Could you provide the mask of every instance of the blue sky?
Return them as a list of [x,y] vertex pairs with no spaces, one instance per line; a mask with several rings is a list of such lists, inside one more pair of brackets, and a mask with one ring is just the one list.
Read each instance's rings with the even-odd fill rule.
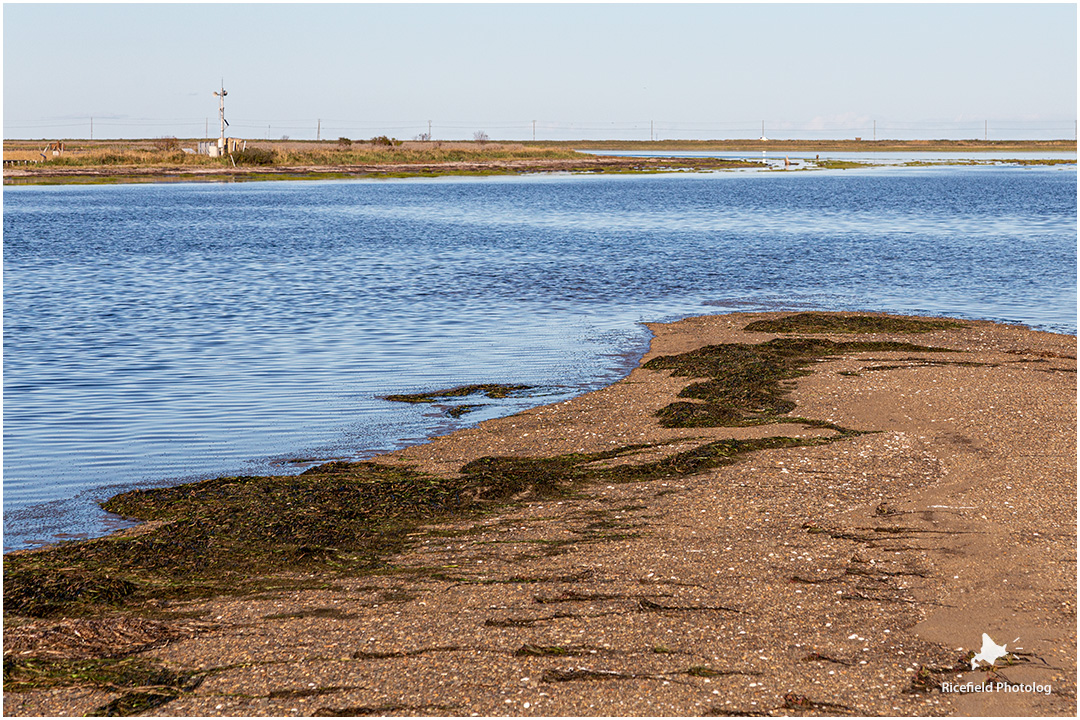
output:
[[595,4],[178,4],[4,4],[4,138],[88,137],[92,116],[95,137],[203,137],[207,125],[214,136],[218,101],[211,95],[224,77],[231,136],[314,138],[321,125],[322,138],[413,137],[431,127],[436,139],[470,138],[479,130],[496,139],[530,139],[535,119],[537,139],[688,137],[757,137],[763,120],[769,137],[983,137],[1074,137],[1077,102],[1076,4]]

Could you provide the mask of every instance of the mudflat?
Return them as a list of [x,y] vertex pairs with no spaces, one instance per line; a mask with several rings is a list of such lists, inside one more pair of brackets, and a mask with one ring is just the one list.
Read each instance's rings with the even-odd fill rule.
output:
[[[5,715],[131,714],[166,715],[542,715],[1076,715],[1076,338],[994,323],[857,314],[735,313],[649,326],[655,337],[641,365],[623,380],[589,395],[490,421],[374,460],[378,472],[407,471],[444,479],[477,501],[412,527],[405,541],[364,571],[343,572],[332,548],[266,576],[256,592],[140,595],[138,590],[61,598],[48,607],[27,600],[23,616],[11,613],[13,555],[5,562]],[[136,545],[171,523],[164,518],[122,538]],[[309,475],[329,483],[353,470],[339,462]],[[983,633],[1006,650],[987,653]],[[255,570],[236,567],[237,586]]]

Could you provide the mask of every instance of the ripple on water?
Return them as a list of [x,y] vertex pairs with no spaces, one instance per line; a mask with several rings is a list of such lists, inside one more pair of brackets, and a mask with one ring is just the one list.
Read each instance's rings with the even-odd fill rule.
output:
[[[122,488],[224,474],[301,471],[270,459],[362,457],[534,404],[556,401],[609,383],[635,366],[649,339],[641,322],[736,310],[867,309],[1005,320],[1076,333],[1076,169],[958,168],[929,172],[867,171],[851,174],[730,174],[615,177],[561,176],[427,181],[27,188],[7,189],[4,212],[4,463],[5,547],[12,548],[70,533],[100,534],[113,526],[94,503]],[[530,384],[545,389],[538,397],[497,401],[453,421],[436,408],[403,406],[380,399],[384,395],[487,382]]]

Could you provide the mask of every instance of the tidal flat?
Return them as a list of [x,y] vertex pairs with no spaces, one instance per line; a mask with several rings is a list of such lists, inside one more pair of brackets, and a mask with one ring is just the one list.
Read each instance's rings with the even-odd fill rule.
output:
[[[648,326],[655,336],[638,369],[596,392],[496,419],[360,463],[332,462],[286,477],[233,477],[121,494],[105,505],[145,524],[109,537],[5,555],[5,714],[326,715],[998,714],[1075,715],[1076,337],[981,321],[858,313],[728,313]],[[948,694],[942,683],[999,682],[1050,684],[1051,694]],[[985,631],[1012,651],[992,666],[970,664]],[[467,399],[479,386],[447,390]]]

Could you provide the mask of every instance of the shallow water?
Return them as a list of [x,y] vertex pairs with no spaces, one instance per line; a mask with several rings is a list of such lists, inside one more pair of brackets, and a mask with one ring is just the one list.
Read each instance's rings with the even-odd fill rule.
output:
[[[308,466],[288,459],[362,458],[493,416],[593,390],[624,375],[648,345],[642,323],[715,312],[770,309],[869,309],[1017,322],[1056,332],[1076,333],[1076,168],[1059,166],[849,170],[840,172],[610,176],[546,175],[514,178],[10,188],[4,192],[4,542],[6,550],[73,535],[97,535],[119,524],[95,503],[125,489],[216,475],[298,471]],[[480,382],[524,383],[539,386],[534,396],[496,401],[455,421],[438,408],[390,403],[380,396]]]
[[927,163],[931,164],[962,163],[971,159],[986,164],[999,163],[1005,164],[1017,160],[1028,161],[1049,159],[1075,161],[1078,154],[1074,151],[1021,151],[995,150],[979,152],[934,152],[888,151],[859,152],[855,151],[787,151],[783,150],[745,151],[678,150],[662,151],[580,150],[584,153],[603,156],[640,157],[663,157],[712,158],[755,160],[765,159],[767,163],[783,165],[784,157],[794,160],[823,160],[860,162],[869,165],[901,165],[907,163]]

